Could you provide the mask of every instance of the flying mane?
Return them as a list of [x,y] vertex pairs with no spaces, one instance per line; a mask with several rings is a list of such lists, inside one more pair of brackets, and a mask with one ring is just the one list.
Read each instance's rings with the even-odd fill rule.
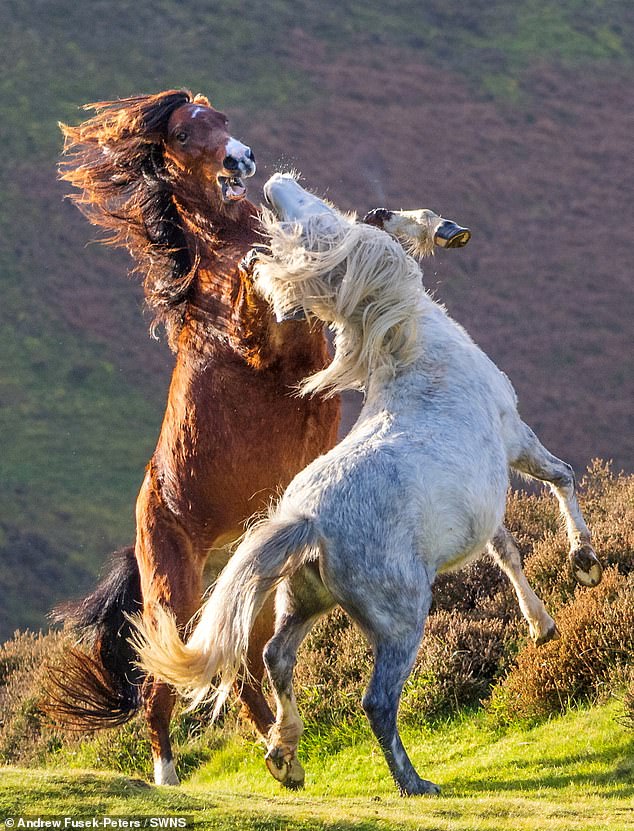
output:
[[421,350],[418,331],[419,305],[424,292],[419,266],[400,244],[375,227],[350,221],[354,217],[337,214],[317,214],[301,224],[279,223],[272,212],[263,212],[262,221],[271,238],[271,257],[262,257],[258,270],[258,283],[269,298],[274,300],[276,311],[282,315],[300,307],[309,315],[328,322],[334,331],[335,357],[329,366],[305,379],[300,386],[303,394],[324,393],[330,396],[349,388],[364,389],[369,377],[387,379],[419,357]]
[[[141,96],[90,104],[83,108],[93,110],[98,114],[76,127],[60,125],[65,137],[64,158],[60,166],[61,177],[80,191],[69,196],[91,222],[108,232],[104,242],[114,246],[127,248],[136,262],[132,270],[142,275],[146,300],[154,315],[152,331],[160,324],[165,325],[172,347],[181,328],[184,306],[195,272],[196,260],[190,253],[185,240],[182,222],[174,202],[174,181],[164,158],[161,143],[165,136],[170,115],[179,107],[188,103],[210,104],[205,97],[185,90],[176,90],[153,96]],[[201,227],[201,239],[208,232],[207,242],[213,242],[213,229]]]

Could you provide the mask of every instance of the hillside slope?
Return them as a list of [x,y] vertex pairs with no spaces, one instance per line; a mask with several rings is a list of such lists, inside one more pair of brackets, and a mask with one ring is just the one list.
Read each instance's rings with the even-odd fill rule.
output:
[[212,760],[179,789],[150,787],[138,779],[83,770],[0,769],[0,815],[69,816],[86,820],[94,816],[152,817],[157,815],[189,817],[197,828],[272,831],[283,828],[294,831],[474,831],[544,831],[623,831],[634,828],[634,810],[632,806],[632,737],[618,722],[619,708],[615,704],[572,713],[532,730],[516,730],[499,737],[469,720],[440,730],[412,733],[404,738],[419,769],[443,786],[441,797],[403,799],[397,796],[380,753],[368,735],[359,735],[354,746],[315,753],[307,761],[307,789],[295,794],[283,791],[264,769],[261,746],[230,738],[217,747]]
[[466,250],[440,255],[426,266],[426,282],[515,382],[524,415],[552,450],[582,469],[593,455],[614,459],[617,467],[633,468],[630,213],[631,76],[634,11],[627,1],[552,4],[537,0],[514,7],[502,2],[396,2],[295,3],[249,4],[231,1],[215,9],[202,0],[129,3],[7,0],[1,7],[0,101],[3,154],[0,164],[0,286],[0,596],[0,638],[19,626],[40,626],[53,601],[86,589],[107,552],[133,538],[133,500],[160,424],[172,358],[163,345],[150,341],[138,286],[124,279],[129,259],[87,242],[95,237],[54,178],[61,143],[56,120],[79,121],[78,106],[88,101],[184,85],[204,92],[231,114],[234,132],[253,145],[260,165],[252,196],[269,173],[281,165],[300,168],[309,184],[347,208],[431,206],[473,228],[473,242]]

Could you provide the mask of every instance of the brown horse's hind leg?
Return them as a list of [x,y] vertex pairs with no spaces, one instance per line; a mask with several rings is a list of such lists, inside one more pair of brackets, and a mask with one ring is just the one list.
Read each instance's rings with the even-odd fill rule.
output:
[[[160,492],[149,472],[137,502],[137,539],[135,551],[139,568],[143,601],[143,617],[146,625],[153,625],[153,610],[159,603],[172,611],[180,627],[185,627],[200,605],[204,560],[194,550],[189,535],[178,519],[161,503]],[[148,677],[142,689],[145,714],[152,749],[155,783],[161,785],[179,785],[176,772],[169,735],[170,720],[175,702],[175,694],[163,683]]]
[[154,777],[155,785],[180,785],[179,779],[175,767],[169,736],[169,725],[176,698],[174,694],[168,686],[149,677],[145,682],[142,691],[146,722],[150,738],[153,759]]
[[272,712],[262,690],[262,683],[265,673],[263,654],[264,648],[274,631],[274,599],[270,598],[261,612],[256,619],[251,632],[247,654],[247,665],[248,675],[242,679],[238,681],[236,691],[244,707],[244,713],[253,723],[260,734],[266,736],[275,720]]

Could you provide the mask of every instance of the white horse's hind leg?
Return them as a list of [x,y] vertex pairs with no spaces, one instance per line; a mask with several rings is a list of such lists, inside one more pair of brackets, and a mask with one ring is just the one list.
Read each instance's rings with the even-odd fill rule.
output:
[[345,561],[338,562],[332,556],[326,565],[324,580],[345,610],[360,627],[370,642],[374,655],[374,671],[362,702],[365,713],[382,750],[390,771],[402,795],[436,795],[441,791],[438,786],[418,775],[403,745],[397,726],[397,714],[403,686],[410,674],[417,655],[432,597],[430,577],[420,557],[413,550],[410,558],[396,552],[365,549],[358,569],[351,571]]
[[507,576],[514,587],[522,613],[528,623],[531,636],[536,643],[540,645],[557,636],[558,632],[555,622],[547,612],[542,601],[535,593],[528,581],[523,571],[519,551],[512,535],[505,527],[501,527],[487,546],[488,552]]
[[305,773],[297,758],[297,747],[304,727],[299,714],[293,689],[293,673],[296,661],[297,650],[320,615],[331,608],[335,604],[314,569],[307,567],[278,589],[276,632],[264,649],[264,658],[277,706],[276,721],[269,733],[265,760],[271,775],[289,789],[297,789],[303,786]]
[[411,630],[398,632],[393,638],[380,637],[375,639],[374,647],[375,667],[371,680],[363,699],[363,707],[372,729],[378,740],[391,773],[402,796],[423,795],[438,795],[441,788],[432,782],[421,778],[416,771],[403,745],[397,726],[397,713],[404,682],[408,678],[416,658],[420,641],[420,634]]
[[269,732],[265,761],[271,775],[289,789],[297,789],[303,787],[305,776],[304,770],[297,758],[297,747],[303,731],[303,723],[298,711],[292,684],[292,677],[297,649],[309,629],[306,621],[289,616],[265,649],[265,661],[271,681],[277,708],[276,721]]
[[562,514],[565,518],[567,533],[571,548],[569,556],[572,571],[576,581],[585,586],[597,586],[602,576],[602,567],[591,544],[591,536],[582,514],[576,497],[574,472],[571,466],[554,456],[543,446],[530,428],[523,423],[523,443],[517,458],[510,463],[514,469],[549,484],[559,503]]

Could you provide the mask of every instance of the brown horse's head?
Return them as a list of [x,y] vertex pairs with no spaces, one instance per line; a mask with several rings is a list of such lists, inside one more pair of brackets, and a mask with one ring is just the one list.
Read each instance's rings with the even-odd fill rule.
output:
[[[155,315],[155,324],[165,322],[171,342],[177,333],[201,246],[212,244],[216,224],[241,220],[246,189],[243,179],[255,173],[255,162],[251,149],[229,135],[227,117],[212,107],[204,96],[194,96],[186,90],[171,90],[158,94],[97,103],[85,107],[96,111],[96,116],[75,127],[60,125],[65,137],[64,159],[60,167],[61,178],[71,183],[80,192],[71,196],[91,222],[109,232],[108,243],[127,247],[135,258],[138,271],[143,272],[146,298]],[[186,224],[193,230],[194,234],[186,234]]]
[[171,115],[167,123],[163,145],[165,158],[174,178],[186,177],[196,185],[204,185],[210,196],[218,188],[223,203],[230,203],[242,200],[247,195],[243,179],[255,173],[255,160],[251,149],[231,136],[228,131],[228,119],[223,113],[206,105],[200,97],[193,102],[178,107]]

